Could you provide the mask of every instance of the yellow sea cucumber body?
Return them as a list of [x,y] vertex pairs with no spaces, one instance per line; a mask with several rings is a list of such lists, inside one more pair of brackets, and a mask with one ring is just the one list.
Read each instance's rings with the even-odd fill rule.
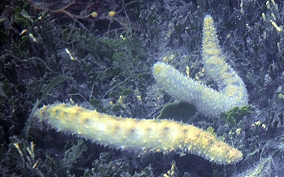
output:
[[159,86],[177,100],[181,101],[185,101],[195,105],[198,111],[207,116],[217,116],[224,112],[226,112],[237,106],[246,106],[248,103],[248,94],[244,82],[232,68],[225,62],[224,57],[219,46],[219,44],[213,19],[210,15],[206,15],[204,19],[203,38],[203,46],[202,61],[206,72],[218,86],[218,91],[201,84],[194,80],[185,76],[171,66],[161,62],[157,62],[153,67],[153,75]]
[[66,104],[52,104],[54,105],[45,106],[35,112],[35,116],[41,121],[45,122],[57,130],[73,134],[77,134],[80,136],[100,144],[116,148],[145,152],[167,152],[174,151],[178,153],[192,153],[203,157],[218,164],[228,164],[235,163],[242,159],[242,153],[236,149],[219,140],[213,135],[198,128],[193,126],[169,120],[136,119],[116,117],[100,113],[94,110],[89,110],[78,106],[74,106]]
[[224,104],[230,104],[236,106],[246,106],[248,103],[248,96],[247,92],[246,87],[243,81],[238,75],[225,61],[225,56],[222,54],[218,39],[217,37],[216,30],[214,27],[214,23],[213,19],[210,15],[206,15],[204,19],[203,38],[203,49],[202,58],[204,65],[205,71],[208,75],[210,77],[215,81],[218,87],[218,92],[228,97],[226,100],[222,100]]

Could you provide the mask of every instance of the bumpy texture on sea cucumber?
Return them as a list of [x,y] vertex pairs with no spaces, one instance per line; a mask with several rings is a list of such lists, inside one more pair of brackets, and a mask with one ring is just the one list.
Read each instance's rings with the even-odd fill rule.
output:
[[216,91],[185,76],[171,66],[161,62],[156,63],[153,67],[153,75],[156,80],[158,85],[177,100],[184,101],[194,104],[196,106],[197,110],[208,116],[216,116],[237,106],[246,106],[248,103],[248,97],[244,82],[242,80],[232,68],[225,62],[224,57],[219,46],[213,19],[210,15],[206,15],[204,19],[203,40],[203,48],[202,59],[206,74],[215,81],[218,87],[219,91]]
[[236,149],[221,141],[211,134],[191,125],[184,124],[169,120],[157,120],[125,118],[111,116],[109,115],[100,113],[94,110],[89,110],[78,106],[74,106],[66,104],[52,104],[54,105],[45,106],[35,112],[35,116],[41,121],[44,121],[52,127],[59,131],[75,134],[100,144],[116,148],[145,152],[161,152],[159,151],[167,152],[174,151],[178,153],[192,153],[203,157],[218,164],[228,164],[235,163],[242,159],[242,153]]

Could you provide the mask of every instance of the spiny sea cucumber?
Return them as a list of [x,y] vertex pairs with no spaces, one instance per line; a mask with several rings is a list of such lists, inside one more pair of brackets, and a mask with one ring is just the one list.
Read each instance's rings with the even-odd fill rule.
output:
[[145,152],[169,152],[173,151],[177,153],[192,153],[203,157],[218,164],[229,164],[239,162],[242,158],[242,153],[238,150],[221,141],[213,135],[194,126],[181,123],[170,120],[139,119],[116,117],[100,113],[94,110],[89,110],[78,106],[74,106],[66,104],[52,104],[36,110],[35,115],[39,120],[45,122],[58,131],[76,134],[99,144],[120,149],[124,149]]
[[181,101],[185,101],[195,105],[198,111],[207,116],[217,116],[232,109],[237,106],[246,106],[248,103],[248,94],[244,82],[230,66],[225,62],[224,57],[219,46],[213,19],[210,15],[206,15],[204,19],[203,40],[203,48],[202,59],[205,69],[205,73],[215,81],[218,87],[218,91],[208,87],[192,79],[185,76],[171,66],[161,62],[157,62],[153,67],[153,75],[159,86],[177,100]]

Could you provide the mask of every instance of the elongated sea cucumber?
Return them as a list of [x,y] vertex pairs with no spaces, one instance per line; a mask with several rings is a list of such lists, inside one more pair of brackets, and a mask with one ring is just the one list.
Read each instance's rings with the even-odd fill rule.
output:
[[210,15],[206,15],[204,19],[203,40],[203,48],[202,59],[206,73],[216,82],[219,91],[210,88],[192,79],[185,76],[171,66],[161,62],[156,63],[153,68],[153,75],[156,80],[158,85],[164,90],[176,99],[180,101],[185,101],[195,105],[197,110],[208,116],[217,116],[237,106],[246,106],[248,103],[248,94],[244,83],[234,70],[225,62],[224,57],[219,46],[213,19]]
[[45,106],[40,109],[36,110],[35,115],[40,121],[44,121],[52,127],[59,131],[75,134],[100,144],[116,148],[145,152],[168,152],[173,151],[179,153],[192,153],[203,157],[218,164],[229,164],[239,162],[242,158],[242,153],[238,150],[219,140],[213,135],[194,126],[181,123],[169,120],[137,119],[116,117],[100,113],[94,110],[89,110],[78,106],[74,106],[66,104],[52,104],[54,105]]
[[[192,153],[203,157],[218,164],[229,164],[239,162],[242,158],[242,153],[238,150],[221,141],[213,135],[194,126],[181,123],[169,120],[161,120],[139,119],[117,117],[82,108],[82,107],[65,104],[53,104],[36,110],[35,115],[40,121],[44,121],[52,127],[59,131],[76,134],[99,144],[116,148],[145,152],[161,152]],[[160,62],[156,63],[153,68],[153,74],[156,79],[158,84],[168,92],[178,99],[188,101],[194,103],[200,111],[207,115],[217,115],[235,106],[247,105],[247,93],[243,81],[239,77],[224,61],[219,48],[212,17],[207,15],[204,20],[203,56],[204,64],[211,75],[212,79],[216,81],[219,88],[219,92],[216,91],[185,77],[172,67]]]

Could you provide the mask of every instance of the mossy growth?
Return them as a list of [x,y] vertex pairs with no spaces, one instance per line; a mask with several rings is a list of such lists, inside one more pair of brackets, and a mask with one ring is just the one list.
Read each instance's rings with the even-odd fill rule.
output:
[[[82,1],[12,0],[5,0],[0,2],[0,45],[1,49],[0,64],[0,167],[2,176],[144,176],[163,176],[170,168],[169,161],[180,160],[176,167],[180,173],[175,175],[188,174],[192,175],[205,173],[211,176],[224,177],[251,167],[251,164],[261,164],[269,156],[269,152],[278,152],[273,154],[274,168],[263,168],[265,176],[268,169],[272,169],[274,177],[283,174],[283,138],[281,134],[284,125],[283,120],[283,59],[284,33],[276,31],[270,20],[272,20],[280,27],[284,25],[283,16],[283,4],[272,1],[244,1],[241,7],[238,1],[232,2],[227,0],[222,3],[215,1],[137,1],[112,1],[108,3],[87,0]],[[52,130],[40,129],[33,125],[29,127],[31,129],[28,137],[23,136],[23,131],[37,100],[41,100],[44,91],[51,82],[61,77],[70,78],[57,84],[45,96],[40,105],[61,102],[85,105],[86,107],[114,115],[141,118],[153,118],[153,113],[159,110],[156,97],[149,97],[150,87],[154,84],[151,74],[151,67],[167,53],[176,55],[169,63],[182,70],[186,64],[197,63],[195,69],[200,70],[199,65],[201,41],[202,20],[205,14],[211,14],[216,22],[221,47],[227,52],[228,62],[243,78],[249,92],[250,102],[255,109],[234,109],[223,115],[226,123],[218,119],[209,119],[197,114],[191,118],[191,123],[212,133],[225,138],[226,142],[242,151],[246,158],[234,166],[218,166],[213,172],[202,167],[212,164],[202,159],[197,163],[189,156],[180,157],[156,153],[162,157],[158,160],[137,153],[126,159],[127,153],[106,148],[84,140],[82,144],[73,136],[65,136]],[[99,14],[97,18],[74,18],[63,13],[57,14],[55,10],[67,6],[66,12],[73,13],[78,17],[95,11]],[[27,149],[31,147],[31,142],[35,142],[35,163],[30,163],[31,157]],[[113,10],[117,13],[111,20],[103,14]],[[165,114],[168,107],[162,111],[165,118],[177,119],[176,115]],[[22,157],[13,143],[18,143],[23,154]],[[41,145],[51,138],[53,141],[46,146]],[[255,126],[251,123],[259,121],[263,123]],[[77,6],[68,6],[68,3],[77,3]],[[71,53],[75,60],[67,53],[65,48]],[[186,122],[187,118],[185,115],[182,121]],[[266,19],[262,18],[262,14],[266,14]],[[119,153],[121,158],[114,158]],[[144,161],[136,159],[145,157]],[[177,112],[178,108],[170,112]],[[267,152],[261,156],[260,152]]]
[[244,106],[242,107],[235,107],[227,112],[221,115],[221,119],[225,120],[230,126],[236,126],[240,121],[243,117],[250,114],[250,110],[251,106]]

